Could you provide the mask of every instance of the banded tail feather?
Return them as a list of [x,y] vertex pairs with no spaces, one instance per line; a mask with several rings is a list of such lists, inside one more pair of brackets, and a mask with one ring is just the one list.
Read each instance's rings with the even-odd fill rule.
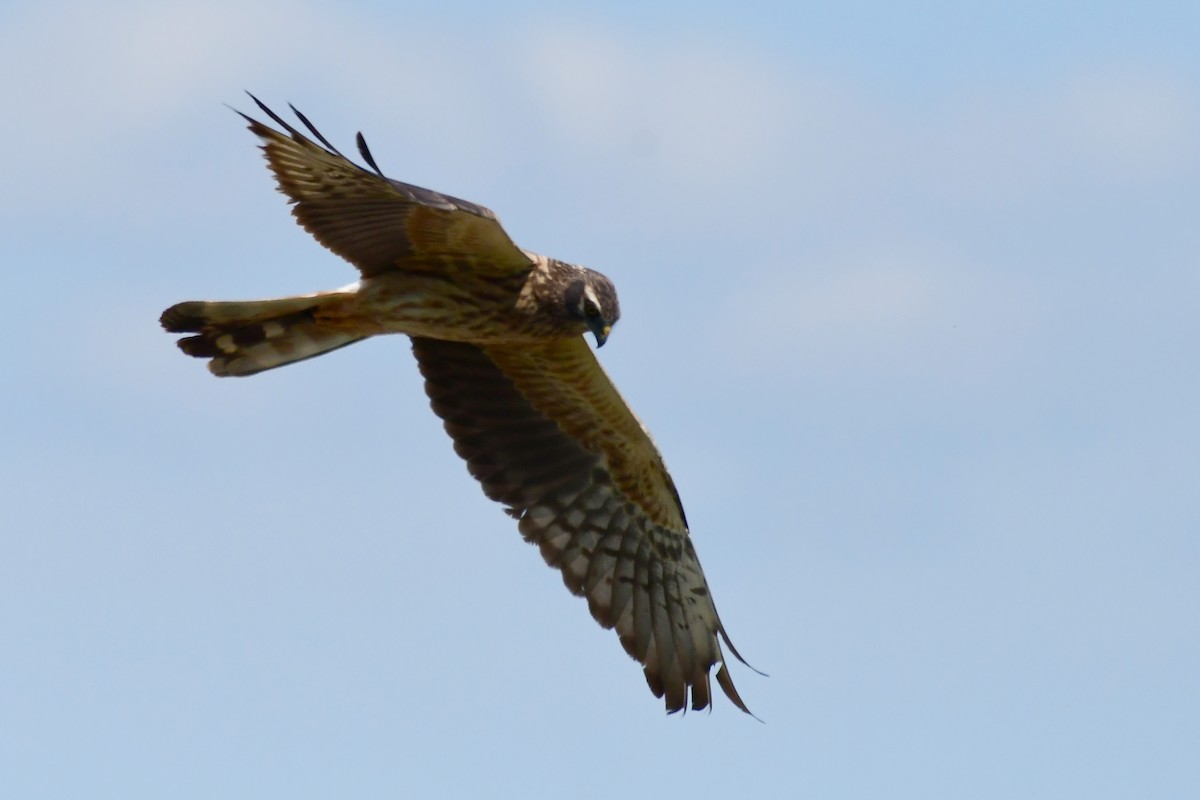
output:
[[324,326],[316,317],[316,311],[327,296],[311,295],[298,297],[256,301],[186,301],[167,308],[159,320],[167,332],[196,334],[179,339],[177,345],[186,355],[210,359],[208,369],[217,376],[246,376],[317,356],[359,341],[364,337]]

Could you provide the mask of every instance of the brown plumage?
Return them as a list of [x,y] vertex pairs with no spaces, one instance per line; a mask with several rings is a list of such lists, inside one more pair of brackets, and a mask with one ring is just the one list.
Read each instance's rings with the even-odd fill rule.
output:
[[677,491],[652,440],[609,381],[581,334],[591,331],[600,347],[619,317],[618,297],[609,279],[589,269],[526,252],[514,244],[491,211],[475,204],[384,177],[359,133],[358,148],[370,171],[346,159],[293,107],[311,139],[254,98],[260,109],[282,128],[282,133],[243,114],[261,140],[269,164],[299,223],[322,244],[359,268],[361,281],[344,289],[266,301],[184,302],[167,309],[160,320],[166,331],[191,334],[177,342],[186,354],[209,359],[209,370],[220,376],[246,375],[312,357],[379,333],[409,334],[432,406],[488,497],[505,505],[523,534],[561,574],[570,591],[587,599],[592,614],[602,626],[615,629],[626,652],[642,663],[649,686],[671,712],[711,705],[710,670],[717,665],[717,683],[737,707],[748,712],[730,677],[720,643],[740,660],[719,619],[693,546]]

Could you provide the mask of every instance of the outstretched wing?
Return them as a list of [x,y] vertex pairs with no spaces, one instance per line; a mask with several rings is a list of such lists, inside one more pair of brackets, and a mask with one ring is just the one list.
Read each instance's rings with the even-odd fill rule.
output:
[[676,490],[651,439],[606,376],[582,337],[558,340],[539,347],[495,348],[414,337],[413,345],[434,411],[442,418],[458,452],[490,498],[507,505],[525,539],[538,545],[547,563],[560,569],[569,590],[587,598],[592,615],[605,628],[615,628],[626,651],[642,664],[652,692],[665,701],[668,712],[711,705],[710,669],[718,663],[717,682],[735,705],[749,714],[729,675],[718,636],[741,661],[725,633],[691,541]]
[[532,261],[508,236],[492,211],[476,204],[388,178],[380,172],[360,132],[357,138],[359,151],[373,171],[353,163],[332,146],[298,110],[291,108],[316,142],[288,123],[251,94],[257,106],[287,133],[280,132],[238,111],[249,123],[249,129],[264,140],[263,150],[280,188],[294,204],[293,213],[302,226],[322,244],[357,267],[366,278],[397,269],[460,265],[482,274],[510,274],[530,269]]

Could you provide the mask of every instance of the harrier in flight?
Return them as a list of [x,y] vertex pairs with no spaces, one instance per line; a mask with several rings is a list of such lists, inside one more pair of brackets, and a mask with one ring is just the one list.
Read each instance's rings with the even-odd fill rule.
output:
[[384,177],[360,133],[356,145],[369,170],[348,160],[293,107],[308,136],[250,96],[282,132],[242,114],[262,141],[267,162],[299,223],[323,245],[358,268],[362,280],[343,289],[271,300],[179,303],[163,312],[160,323],[168,332],[189,334],[176,343],[185,354],[205,359],[216,376],[246,376],[322,354],[378,334],[408,334],[433,408],[487,497],[505,505],[526,540],[535,544],[574,594],[586,597],[592,615],[604,628],[615,628],[625,651],[642,664],[650,688],[670,712],[711,706],[710,669],[729,700],[748,713],[729,675],[721,642],[741,661],[721,622],[692,543],[678,493],[653,441],[604,373],[582,334],[591,332],[601,347],[620,316],[617,295],[609,278],[586,268],[528,252],[515,245],[490,209]]

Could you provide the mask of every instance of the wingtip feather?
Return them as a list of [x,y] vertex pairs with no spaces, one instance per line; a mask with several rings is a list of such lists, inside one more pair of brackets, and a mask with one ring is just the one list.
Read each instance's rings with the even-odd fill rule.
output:
[[356,142],[359,152],[370,167],[381,177],[385,177],[376,162],[361,131],[356,134]]
[[733,683],[731,676],[726,665],[722,663],[716,674],[717,681],[728,699],[732,702],[742,711],[762,723],[762,720],[753,714],[742,699]]

